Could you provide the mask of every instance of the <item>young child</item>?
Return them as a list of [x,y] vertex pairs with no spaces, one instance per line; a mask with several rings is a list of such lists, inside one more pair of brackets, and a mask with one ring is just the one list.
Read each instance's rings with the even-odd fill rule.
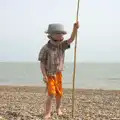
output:
[[38,60],[40,61],[40,67],[43,75],[43,79],[47,86],[48,96],[47,100],[46,101],[45,115],[44,117],[46,120],[50,118],[51,116],[51,105],[52,99],[55,95],[56,101],[56,111],[58,115],[62,115],[62,111],[60,110],[61,98],[63,94],[62,85],[62,73],[64,65],[64,59],[65,49],[66,51],[69,47],[70,49],[70,44],[74,41],[76,33],[77,33],[77,29],[79,28],[79,22],[76,22],[73,27],[73,30],[71,36],[68,40],[64,40],[64,35],[68,33],[64,30],[64,26],[60,24],[50,24],[46,33],[48,34],[48,36],[49,40],[47,44],[44,45],[40,51]]

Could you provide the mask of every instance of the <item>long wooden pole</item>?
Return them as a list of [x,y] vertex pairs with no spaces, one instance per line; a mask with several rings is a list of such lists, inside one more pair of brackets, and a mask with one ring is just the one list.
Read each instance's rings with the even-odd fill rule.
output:
[[[74,108],[75,104],[74,106],[75,93],[75,84],[76,70],[76,55],[77,41],[77,32],[76,34],[75,41],[74,54],[74,64],[73,77],[73,83],[72,96],[72,119],[74,116]],[[80,0],[78,0],[77,7],[77,9],[76,22],[78,21],[79,8]]]

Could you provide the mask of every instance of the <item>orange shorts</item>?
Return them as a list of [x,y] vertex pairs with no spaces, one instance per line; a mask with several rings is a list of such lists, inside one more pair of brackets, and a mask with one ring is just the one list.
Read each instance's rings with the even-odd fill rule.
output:
[[55,76],[48,76],[48,81],[47,85],[48,91],[48,95],[61,96],[63,95],[62,80],[62,74],[63,73],[59,72],[58,73],[57,72]]

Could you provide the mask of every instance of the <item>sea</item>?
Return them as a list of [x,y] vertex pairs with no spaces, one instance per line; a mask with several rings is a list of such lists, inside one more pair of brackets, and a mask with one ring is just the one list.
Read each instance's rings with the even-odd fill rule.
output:
[[[113,90],[120,90],[120,63],[77,63],[76,65],[75,84],[75,88],[86,89],[94,89]],[[0,62],[0,85],[25,86],[35,86],[44,87],[45,85],[42,79],[42,75],[40,69],[40,63],[38,62]],[[66,88],[72,88],[73,80],[73,67],[74,65],[75,64],[66,62],[64,66],[63,77],[63,87]]]

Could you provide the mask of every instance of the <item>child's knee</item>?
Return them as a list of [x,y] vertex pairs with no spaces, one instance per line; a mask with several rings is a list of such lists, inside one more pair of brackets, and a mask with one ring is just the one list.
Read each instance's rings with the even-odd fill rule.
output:
[[60,95],[56,95],[56,99],[61,99],[63,97]]
[[49,95],[49,97],[48,95],[49,99],[53,99],[54,95]]

